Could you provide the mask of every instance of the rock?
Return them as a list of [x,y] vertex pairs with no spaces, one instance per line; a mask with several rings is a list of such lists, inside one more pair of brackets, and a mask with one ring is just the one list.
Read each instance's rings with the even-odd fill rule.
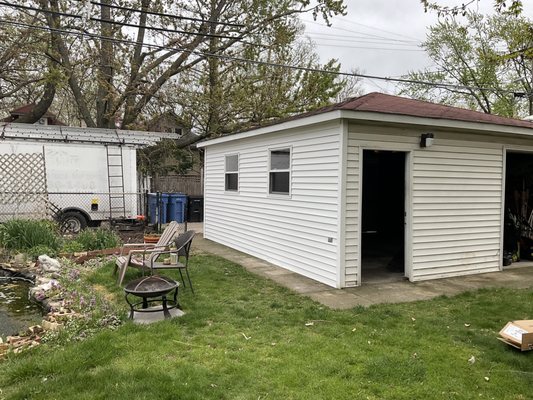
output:
[[57,287],[58,283],[56,280],[52,279],[45,283],[38,286],[38,287],[44,291],[48,291],[55,287]]
[[42,255],[38,257],[39,264],[45,273],[46,272],[59,272],[61,268],[61,266],[58,260],[52,258],[46,255]]
[[45,330],[56,331],[62,328],[62,324],[56,322],[46,321],[48,320],[43,320],[41,325]]
[[49,282],[52,279],[48,277],[38,277],[36,281],[36,284],[39,285],[45,284]]
[[35,325],[30,327],[29,326],[28,330],[32,335],[36,334],[41,333],[44,331],[43,327],[39,325]]
[[12,261],[14,265],[15,264],[20,265],[25,264],[26,260],[26,255],[21,253],[19,253],[14,256]]

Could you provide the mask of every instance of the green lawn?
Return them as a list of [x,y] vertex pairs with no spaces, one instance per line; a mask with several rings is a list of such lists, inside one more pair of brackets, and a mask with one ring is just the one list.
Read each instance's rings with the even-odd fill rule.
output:
[[[181,303],[187,314],[183,317],[147,326],[138,326],[128,322],[116,330],[103,331],[83,341],[68,343],[61,347],[43,346],[0,362],[0,399],[286,399],[529,399],[533,393],[533,352],[521,353],[496,340],[497,333],[508,320],[533,318],[533,292],[517,290],[484,290],[455,297],[422,302],[376,306],[345,311],[334,311],[247,272],[237,265],[216,257],[197,255],[192,258],[191,274],[196,291],[195,297],[187,290],[182,293]],[[121,291],[115,287],[110,268],[99,270],[90,277],[92,283],[103,285],[115,294],[117,301],[124,305]],[[468,362],[472,355],[476,360],[473,364]]]

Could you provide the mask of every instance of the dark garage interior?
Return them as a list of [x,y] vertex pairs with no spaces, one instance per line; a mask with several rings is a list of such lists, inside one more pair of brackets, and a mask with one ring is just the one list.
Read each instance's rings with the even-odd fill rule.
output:
[[514,263],[525,260],[533,260],[533,154],[527,153],[508,152],[506,156],[505,199],[503,265],[508,266]]
[[405,153],[401,152],[369,150],[364,150],[363,154],[362,219],[362,283],[368,283],[404,279],[404,264],[405,176]]

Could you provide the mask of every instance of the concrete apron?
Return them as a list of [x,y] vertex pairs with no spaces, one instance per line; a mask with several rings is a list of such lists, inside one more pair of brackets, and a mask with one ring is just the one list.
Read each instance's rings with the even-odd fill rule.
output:
[[193,251],[209,253],[239,264],[252,273],[270,279],[283,286],[334,309],[347,309],[359,306],[369,306],[375,304],[409,302],[431,299],[443,295],[452,296],[464,292],[484,288],[505,287],[509,288],[524,289],[533,287],[533,263],[528,263],[528,266],[507,269],[501,272],[497,272],[412,283],[408,281],[401,281],[382,283],[370,283],[356,288],[336,289],[254,257],[206,239],[199,232],[193,241]]

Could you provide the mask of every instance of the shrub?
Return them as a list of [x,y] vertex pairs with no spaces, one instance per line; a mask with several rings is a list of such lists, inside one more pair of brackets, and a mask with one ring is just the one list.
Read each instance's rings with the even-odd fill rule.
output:
[[84,250],[98,250],[117,247],[120,243],[120,238],[116,234],[116,233],[108,229],[100,228],[95,229],[86,229],[79,233],[75,240],[77,242],[78,242],[82,245]]
[[84,245],[78,241],[76,240],[68,240],[63,243],[63,244],[61,248],[61,252],[64,253],[70,253],[81,252],[85,250]]
[[26,254],[33,258],[36,258],[44,254],[48,255],[50,257],[56,257],[57,253],[57,250],[45,245],[38,245],[26,250]]
[[30,249],[35,248],[39,246],[43,246],[51,250],[58,251],[60,244],[60,239],[58,233],[58,228],[56,224],[50,221],[43,221],[19,219],[15,219],[6,222],[0,225],[0,244],[7,249],[26,252]]

